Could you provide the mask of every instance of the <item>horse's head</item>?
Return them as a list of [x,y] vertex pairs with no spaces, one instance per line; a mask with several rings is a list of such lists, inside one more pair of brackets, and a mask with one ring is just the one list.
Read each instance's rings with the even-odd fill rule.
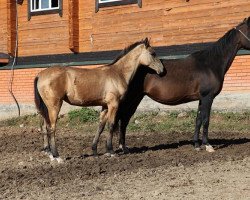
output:
[[245,18],[243,22],[238,25],[235,29],[239,31],[240,35],[240,42],[242,46],[242,48],[249,50],[250,50],[250,17],[246,18]]
[[152,69],[156,71],[158,75],[164,72],[164,67],[159,58],[156,57],[156,54],[154,50],[150,45],[148,38],[146,38],[142,43],[140,46],[141,50],[141,53],[139,57],[139,64],[145,66],[147,66]]

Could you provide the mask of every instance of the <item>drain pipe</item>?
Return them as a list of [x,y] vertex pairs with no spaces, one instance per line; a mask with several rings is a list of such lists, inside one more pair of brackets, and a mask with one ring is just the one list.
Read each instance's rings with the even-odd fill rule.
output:
[[13,92],[13,87],[12,89],[13,84],[14,74],[14,67],[16,63],[17,56],[18,44],[18,2],[20,1],[16,0],[16,39],[14,52],[14,56],[13,61],[11,67],[11,72],[9,80],[9,85],[8,90],[10,94],[14,100],[16,104],[18,111],[18,118],[20,115],[20,107],[18,102]]

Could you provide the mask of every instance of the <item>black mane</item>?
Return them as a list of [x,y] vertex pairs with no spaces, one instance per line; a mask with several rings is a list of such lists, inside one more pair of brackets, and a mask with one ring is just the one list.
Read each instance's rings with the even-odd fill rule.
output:
[[129,52],[139,45],[144,44],[145,44],[147,48],[149,45],[146,40],[140,40],[142,41],[138,41],[130,45],[121,51],[119,55],[109,64],[107,65],[109,66],[114,64],[123,57]]

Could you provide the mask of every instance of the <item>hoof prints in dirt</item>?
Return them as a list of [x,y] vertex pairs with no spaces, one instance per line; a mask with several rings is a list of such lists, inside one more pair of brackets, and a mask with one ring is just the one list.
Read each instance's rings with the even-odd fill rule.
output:
[[0,190],[1,194],[5,194],[8,191],[22,190],[28,187],[46,188],[62,184],[67,185],[70,181],[95,179],[99,177],[104,177],[116,174],[127,174],[145,169],[153,169],[162,166],[166,168],[173,166],[178,166],[187,167],[199,163],[214,161],[240,160],[250,155],[250,139],[248,134],[230,133],[211,133],[211,144],[215,147],[216,151],[212,154],[203,151],[195,152],[191,139],[193,134],[189,133],[173,133],[169,134],[153,133],[134,133],[127,136],[127,143],[130,147],[130,154],[122,154],[118,152],[118,155],[110,158],[103,155],[105,151],[105,138],[103,138],[98,150],[100,154],[98,158],[91,156],[91,150],[84,152],[86,156],[82,156],[82,146],[90,148],[93,137],[89,136],[71,136],[65,132],[58,136],[58,141],[59,151],[64,159],[64,163],[55,165],[52,164],[47,156],[43,155],[40,151],[42,144],[42,137],[35,133],[22,135],[17,131],[9,137],[8,134],[2,135],[0,142],[1,149],[0,172],[0,177],[1,181]]

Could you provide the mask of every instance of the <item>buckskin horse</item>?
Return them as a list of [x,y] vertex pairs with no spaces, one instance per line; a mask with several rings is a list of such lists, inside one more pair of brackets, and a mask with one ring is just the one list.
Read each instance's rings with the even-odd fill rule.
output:
[[198,110],[197,115],[193,141],[196,150],[200,150],[199,136],[201,127],[203,124],[203,132],[202,143],[208,152],[213,152],[214,148],[209,143],[208,132],[211,108],[214,98],[221,92],[223,85],[224,77],[231,65],[239,49],[244,48],[242,49],[250,50],[250,16],[234,28],[230,30],[216,42],[206,49],[192,53],[187,57],[183,59],[161,60],[167,73],[162,76],[158,76],[146,69],[139,69],[129,87],[126,95],[118,110],[118,117],[120,121],[120,131],[119,145],[123,150],[124,152],[128,152],[125,143],[126,128],[131,118],[143,97],[146,95],[157,102],[168,105],[176,105],[193,101],[199,100]]
[[[164,68],[160,60],[157,58],[153,49],[150,45],[148,39],[146,39],[135,43],[124,49],[121,53],[111,64],[95,68],[90,69],[66,67],[57,66],[46,69],[40,72],[35,79],[34,83],[35,103],[38,110],[44,119],[42,129],[44,133],[44,151],[48,153],[51,159],[55,159],[59,162],[61,162],[56,146],[55,137],[56,124],[59,112],[63,102],[65,101],[72,105],[83,106],[102,106],[102,111],[100,115],[100,128],[102,124],[108,122],[110,126],[109,135],[107,139],[107,153],[114,154],[113,149],[112,140],[114,128],[114,124],[119,104],[125,93],[129,84],[131,81],[139,66],[147,66],[159,74],[163,72]],[[98,131],[98,135],[104,130],[99,128]],[[98,140],[96,140],[96,149]]]

